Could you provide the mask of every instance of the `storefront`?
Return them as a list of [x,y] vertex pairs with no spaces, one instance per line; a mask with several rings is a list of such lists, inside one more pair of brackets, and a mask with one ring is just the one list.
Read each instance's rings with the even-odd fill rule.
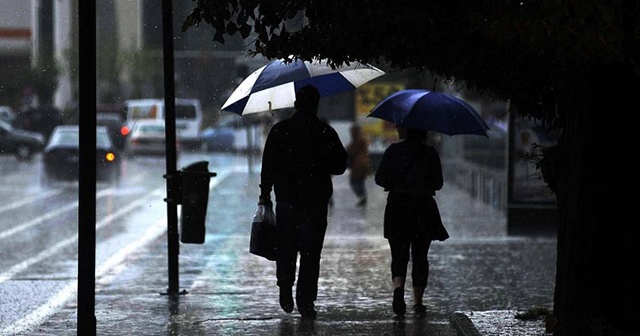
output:
[[509,234],[555,233],[557,225],[557,207],[555,194],[546,184],[537,165],[542,158],[546,148],[555,145],[557,141],[557,136],[551,132],[547,131],[541,122],[524,118],[514,118],[510,121],[508,167],[508,203],[507,210]]

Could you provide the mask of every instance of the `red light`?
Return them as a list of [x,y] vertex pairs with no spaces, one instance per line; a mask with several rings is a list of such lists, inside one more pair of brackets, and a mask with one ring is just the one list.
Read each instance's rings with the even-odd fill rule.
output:
[[120,133],[124,136],[126,136],[130,131],[128,127],[126,126],[122,126],[120,130]]
[[105,155],[105,159],[110,162],[115,160],[115,154],[113,152],[109,152]]

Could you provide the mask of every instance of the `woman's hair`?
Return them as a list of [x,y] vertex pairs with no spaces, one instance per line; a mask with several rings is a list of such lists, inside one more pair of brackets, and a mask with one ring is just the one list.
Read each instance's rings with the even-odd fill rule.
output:
[[427,130],[412,128],[406,128],[406,138],[408,139],[412,139],[420,141],[424,141],[426,140],[428,135],[428,131]]

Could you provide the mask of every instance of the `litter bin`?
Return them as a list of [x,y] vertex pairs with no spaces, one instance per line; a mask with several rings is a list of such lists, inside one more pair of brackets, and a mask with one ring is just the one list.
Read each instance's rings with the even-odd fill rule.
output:
[[181,206],[181,216],[179,237],[182,243],[197,244],[203,244],[205,239],[205,222],[208,203],[209,189],[209,182],[211,177],[216,176],[216,173],[212,173],[208,171],[208,161],[198,161],[183,168],[179,171],[180,183],[179,197]]

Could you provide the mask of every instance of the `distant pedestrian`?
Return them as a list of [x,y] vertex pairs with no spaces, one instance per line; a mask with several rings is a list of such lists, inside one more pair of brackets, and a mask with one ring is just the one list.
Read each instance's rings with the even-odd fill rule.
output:
[[331,176],[343,174],[346,170],[347,153],[335,130],[317,117],[319,94],[315,87],[307,85],[296,92],[295,111],[292,117],[276,123],[269,132],[263,153],[260,188],[261,191],[258,204],[271,204],[270,194],[273,189],[275,195],[278,242],[278,255],[276,261],[276,273],[280,306],[285,312],[292,313],[294,306],[292,290],[295,281],[298,253],[300,256],[300,266],[296,288],[296,304],[299,312],[303,318],[315,319],[317,314],[314,304],[317,296],[321,254],[328,222],[328,204],[333,192],[333,188]]
[[363,134],[361,126],[357,124],[353,124],[350,128],[351,141],[347,146],[348,157],[349,179],[350,186],[357,198],[356,205],[358,207],[364,207],[367,202],[367,198],[366,181],[367,177],[371,175],[371,161],[369,155],[368,142],[367,138]]
[[432,240],[446,240],[449,236],[442,223],[434,196],[436,191],[441,189],[443,185],[441,162],[436,150],[427,144],[427,130],[407,129],[396,126],[398,134],[402,141],[392,144],[385,150],[375,176],[375,182],[388,192],[384,218],[384,237],[388,240],[391,253],[391,271],[393,286],[393,312],[399,316],[404,316],[406,309],[404,297],[404,289],[409,260],[412,261],[413,310],[416,316],[425,317],[426,309],[423,303],[423,296],[428,282],[429,270],[428,253]]

